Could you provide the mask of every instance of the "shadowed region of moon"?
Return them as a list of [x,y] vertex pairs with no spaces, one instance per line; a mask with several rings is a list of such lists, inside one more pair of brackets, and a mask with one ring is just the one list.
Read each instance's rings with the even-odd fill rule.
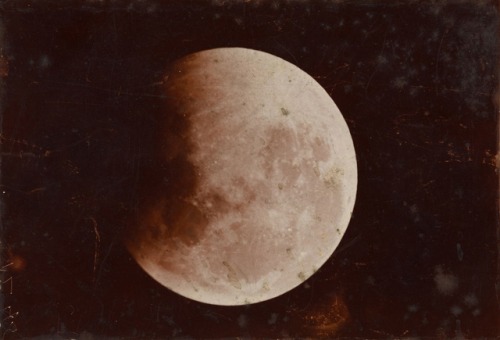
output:
[[139,209],[137,222],[126,238],[127,247],[140,266],[159,283],[185,297],[205,303],[221,305],[238,305],[268,300],[289,291],[311,276],[330,257],[342,238],[350,219],[356,194],[357,172],[353,143],[347,126],[339,110],[326,92],[314,79],[292,64],[266,53],[242,48],[222,48],[199,52],[180,59],[170,67],[164,79],[167,104],[164,120],[159,128],[162,141],[159,151],[164,167],[165,179]]

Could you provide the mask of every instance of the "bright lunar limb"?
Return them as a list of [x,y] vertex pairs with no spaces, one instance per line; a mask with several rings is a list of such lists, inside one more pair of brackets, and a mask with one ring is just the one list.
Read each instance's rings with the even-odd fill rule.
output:
[[330,96],[314,79],[295,66],[275,56],[259,51],[241,48],[221,48],[198,52],[180,59],[171,66],[164,78],[165,92],[168,98],[165,113],[165,124],[159,127],[164,138],[160,155],[166,163],[166,181],[174,182],[140,211],[138,221],[125,241],[128,249],[140,266],[156,281],[180,295],[201,302],[218,305],[237,305],[261,302],[286,293],[307,279],[328,260],[339,243],[348,225],[354,205],[357,183],[357,170],[354,146],[346,123]]

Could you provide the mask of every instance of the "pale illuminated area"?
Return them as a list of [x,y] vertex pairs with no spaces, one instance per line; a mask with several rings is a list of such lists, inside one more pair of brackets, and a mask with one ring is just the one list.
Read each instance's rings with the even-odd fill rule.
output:
[[[314,79],[292,64],[266,53],[242,48],[224,48],[199,52],[183,58],[171,65],[164,78],[164,90],[167,97],[165,108],[165,123],[160,128],[164,140],[160,154],[173,175],[171,189],[157,195],[140,208],[137,224],[132,227],[125,242],[130,252],[141,267],[160,284],[185,297],[205,303],[220,305],[240,305],[264,301],[286,293],[306,280],[327,261],[339,243],[349,223],[355,200],[357,181],[356,157],[349,130],[340,112],[328,94]],[[345,305],[339,301],[338,315],[344,314]]]

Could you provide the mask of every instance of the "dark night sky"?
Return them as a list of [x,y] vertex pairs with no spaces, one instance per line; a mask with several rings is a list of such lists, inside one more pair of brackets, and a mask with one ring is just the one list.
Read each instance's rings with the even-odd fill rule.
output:
[[[498,7],[489,1],[263,1],[259,2],[199,1],[70,1],[64,8],[55,1],[22,1],[6,1],[0,7],[5,35],[2,54],[9,64],[8,76],[4,77],[2,152],[3,237],[6,262],[13,261],[3,280],[12,277],[12,295],[4,284],[4,317],[18,312],[4,324],[3,332],[13,339],[45,334],[144,337],[320,337],[457,336],[475,337],[500,335],[499,306],[495,290],[497,271],[498,181],[495,169],[498,118],[493,98],[498,80]],[[288,60],[314,77],[334,99],[350,127],[357,153],[359,172],[358,196],[352,220],[342,243],[329,261],[311,279],[287,294],[263,303],[237,307],[211,306],[187,300],[158,285],[137,266],[119,241],[124,227],[134,219],[136,208],[158,182],[176,172],[157,161],[158,126],[162,118],[164,97],[158,84],[170,62],[191,52],[223,46],[238,46],[262,50]]]

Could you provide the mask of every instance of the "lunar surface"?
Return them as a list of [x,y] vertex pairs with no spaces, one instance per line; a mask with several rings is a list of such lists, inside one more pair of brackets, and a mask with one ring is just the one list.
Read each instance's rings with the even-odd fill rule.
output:
[[163,184],[159,183],[160,193],[140,210],[138,220],[125,242],[130,252],[140,266],[159,283],[182,296],[205,303],[220,305],[238,305],[260,302],[286,293],[307,279],[328,260],[339,243],[348,225],[354,205],[357,183],[356,157],[351,136],[342,115],[326,91],[311,77],[295,66],[277,57],[263,52],[240,48],[221,48],[194,53],[175,62],[164,76],[164,89],[167,99],[164,122],[159,127],[164,138],[159,152],[166,165]]

